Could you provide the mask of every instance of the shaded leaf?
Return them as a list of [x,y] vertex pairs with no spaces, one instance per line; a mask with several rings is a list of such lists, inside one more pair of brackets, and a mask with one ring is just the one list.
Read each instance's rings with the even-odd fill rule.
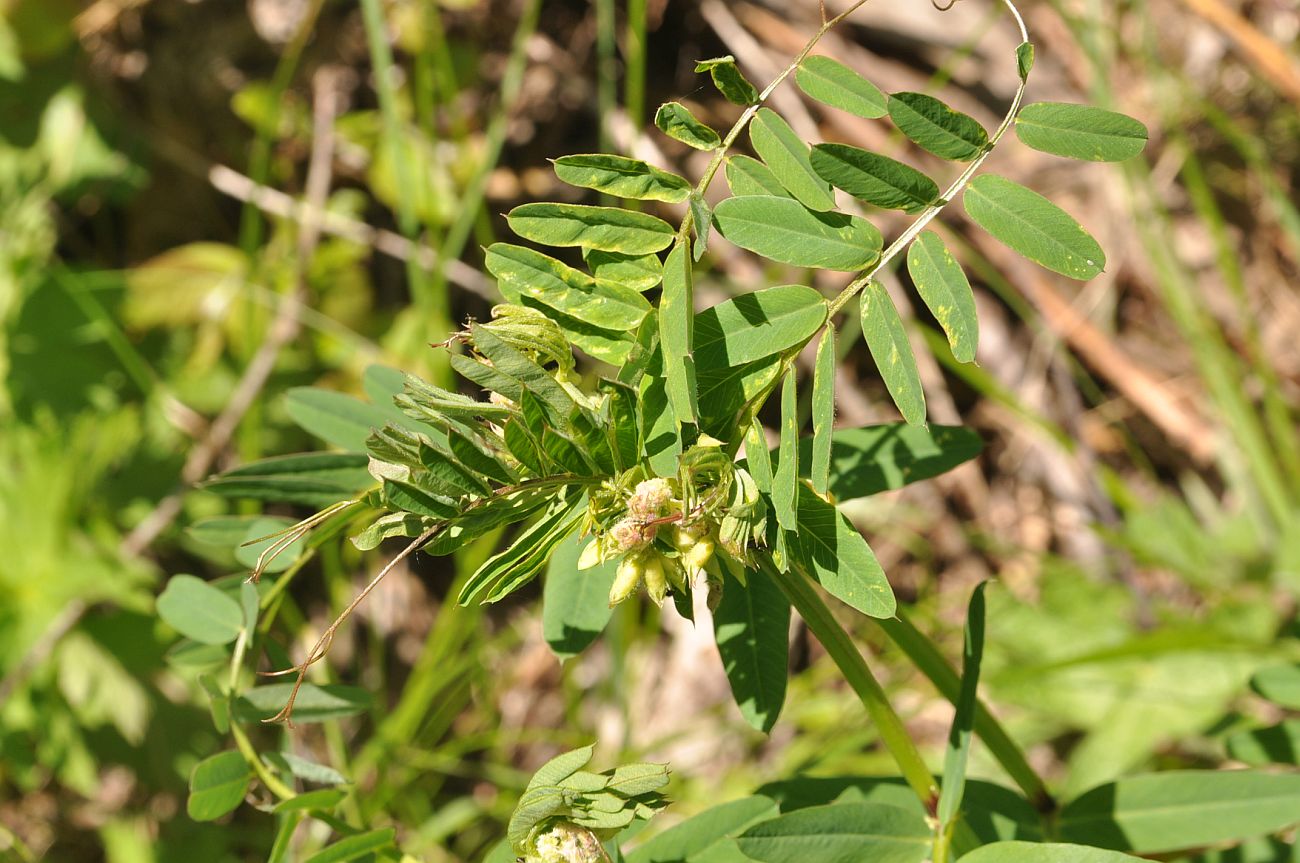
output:
[[750,137],[754,150],[786,189],[800,202],[812,210],[826,211],[835,210],[835,202],[830,185],[817,174],[809,161],[809,147],[780,116],[770,109],[762,108],[757,113],[750,124]]
[[1034,45],[1030,42],[1025,42],[1018,45],[1016,53],[1018,74],[1022,80],[1027,79],[1034,65],[1035,59],[1035,50]]
[[1144,125],[1131,117],[1092,106],[1052,102],[1041,102],[1025,106],[1016,117],[1015,126],[1017,135],[1023,143],[1036,150],[1073,159],[1102,162],[1121,161],[1139,155],[1147,143],[1148,133]]
[[543,586],[543,635],[553,652],[562,660],[579,654],[595,641],[607,624],[612,614],[608,599],[619,561],[610,560],[584,570],[578,570],[579,555],[590,539],[572,534],[557,546],[549,562]]
[[234,641],[243,628],[244,616],[239,603],[225,592],[192,575],[176,575],[171,578],[156,603],[157,612],[162,619],[184,636],[200,644],[221,645]]
[[774,196],[747,196],[724,199],[714,210],[715,222],[721,234],[736,245],[772,260],[797,266],[849,271],[863,269],[878,260],[883,244],[882,237],[874,225],[862,218],[836,213],[819,213],[811,211],[793,199]]
[[[977,432],[962,427],[892,423],[855,428],[834,430],[832,437],[830,493],[840,502],[866,497],[940,475],[977,456],[984,446]],[[811,441],[800,441],[800,476],[811,476]]]
[[740,71],[733,56],[726,56],[696,62],[695,73],[709,72],[715,87],[732,103],[742,106],[748,106],[759,102],[759,93],[752,83],[748,81]]
[[782,385],[781,396],[781,418],[779,452],[779,459],[773,475],[771,497],[776,518],[781,527],[788,531],[796,530],[796,502],[800,486],[797,468],[797,455],[799,439],[799,427],[797,411],[797,386],[795,373],[792,369],[786,372]]
[[870,204],[887,209],[899,209],[909,213],[921,212],[940,198],[940,189],[928,176],[903,163],[882,155],[844,144],[818,144],[812,148],[810,161],[815,171],[828,182],[858,199]]
[[788,637],[791,612],[789,603],[780,589],[760,569],[747,572],[745,585],[728,575],[724,579],[722,594],[714,613],[714,629],[716,642],[735,701],[747,724],[767,734],[775,724],[785,699],[788,671]]
[[664,374],[675,417],[679,423],[695,423],[697,416],[695,361],[692,352],[694,319],[692,265],[688,239],[677,244],[669,254],[665,264],[662,294],[659,305],[659,332]]
[[[255,568],[259,556],[284,536],[271,536],[291,527],[295,523],[289,518],[263,517],[254,520],[248,525],[245,533],[235,551],[236,561],[250,569]],[[302,552],[303,542],[301,537],[284,547],[265,567],[264,572],[272,574],[282,572],[292,566]],[[261,542],[251,542],[260,538]]]
[[1274,665],[1260,670],[1251,678],[1251,688],[1262,697],[1280,706],[1294,710],[1300,710],[1300,665]]
[[917,425],[925,423],[925,401],[916,361],[901,319],[883,284],[873,279],[863,290],[860,301],[861,327],[870,352],[893,400],[906,421]]
[[1270,764],[1283,764],[1300,765],[1300,719],[1288,719],[1274,726],[1235,733],[1227,738],[1226,747],[1231,758],[1253,766],[1264,766]]
[[367,469],[368,456],[358,453],[309,453],[272,457],[234,468],[206,481],[202,487],[228,498],[241,498],[289,503],[322,508],[344,499],[353,498],[377,483]]
[[391,414],[383,408],[363,402],[347,394],[311,387],[298,387],[289,390],[285,401],[286,409],[291,419],[305,430],[330,444],[352,452],[365,451],[365,441],[374,429],[381,428],[389,422]]
[[876,86],[850,68],[827,56],[815,55],[805,58],[796,71],[796,83],[805,94],[816,100],[866,119],[880,118],[888,113],[887,98]]
[[1105,268],[1105,255],[1095,239],[1068,214],[1044,197],[1014,182],[995,175],[982,175],[974,179],[964,193],[963,204],[969,216],[993,236],[1013,250],[1048,269],[1078,280],[1092,279]]
[[503,294],[508,301],[518,304],[523,296],[532,297],[546,306],[598,327],[617,331],[635,329],[650,309],[649,304],[639,292],[623,285],[599,281],[546,255],[524,247],[497,242],[488,248],[485,255],[485,266],[497,279]]
[[1140,859],[1121,853],[1080,845],[1008,841],[986,845],[964,855],[960,859],[966,863],[1123,863]]
[[388,847],[393,844],[395,833],[394,828],[383,828],[349,836],[338,841],[305,859],[303,863],[345,863]]
[[954,821],[962,804],[968,761],[976,715],[978,683],[984,647],[985,615],[984,592],[989,582],[985,581],[976,586],[969,603],[964,633],[963,662],[960,693],[955,705],[955,713],[946,750],[938,812],[941,830]]
[[689,199],[689,204],[696,241],[694,248],[693,260],[697,262],[701,260],[706,251],[711,227],[712,216],[711,211],[707,203],[701,195],[693,193]]
[[976,120],[965,114],[952,109],[936,98],[922,93],[902,92],[889,95],[888,106],[891,119],[906,136],[923,149],[941,158],[959,161],[971,161],[988,146],[988,134]]
[[626,863],[681,863],[698,860],[696,855],[714,845],[718,840],[738,834],[754,824],[777,816],[779,811],[774,801],[761,795],[732,801],[715,806],[660,833],[626,854]]
[[931,843],[929,827],[922,816],[912,811],[879,803],[846,803],[802,809],[753,825],[736,840],[744,855],[765,863],[861,863],[868,860],[872,863],[921,863],[928,858]]
[[717,132],[701,122],[683,105],[677,102],[669,102],[660,106],[655,115],[655,125],[667,136],[696,149],[708,151],[716,148],[721,145],[721,139]]
[[909,249],[907,260],[909,273],[921,298],[942,328],[952,348],[954,357],[961,363],[972,362],[975,358],[978,340],[978,318],[972,289],[963,269],[937,234],[926,230],[916,238]]
[[[293,719],[294,723],[313,723],[355,715],[369,710],[374,698],[368,690],[354,686],[304,683],[300,688],[294,706]],[[270,718],[280,712],[286,703],[293,688],[293,683],[276,683],[255,687],[246,691],[234,702],[234,715],[242,722],[259,722]]]
[[232,750],[214,755],[199,762],[191,773],[187,803],[187,814],[196,821],[209,821],[214,820],[236,809],[245,797],[253,775],[251,769],[240,752]]
[[515,208],[506,216],[511,229],[521,237],[547,245],[563,247],[579,247],[635,255],[656,252],[669,247],[676,233],[669,224],[651,215],[617,208],[558,203],[529,203]]
[[896,610],[896,601],[891,588],[874,554],[860,533],[835,506],[818,497],[808,486],[798,483],[797,530],[788,534],[791,558],[807,575],[820,583],[831,595],[868,616],[880,618],[892,617]]
[[662,263],[657,254],[627,255],[597,250],[587,250],[585,259],[596,279],[625,286],[639,292],[644,292],[658,285],[662,279]]
[[332,811],[347,795],[347,790],[338,788],[324,788],[298,794],[291,798],[281,801],[275,805],[273,811],[277,813],[296,811],[309,811],[314,810],[326,812]]

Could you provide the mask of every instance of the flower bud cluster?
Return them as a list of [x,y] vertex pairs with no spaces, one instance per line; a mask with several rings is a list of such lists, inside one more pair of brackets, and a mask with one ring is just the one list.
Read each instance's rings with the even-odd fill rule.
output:
[[591,831],[571,823],[562,821],[555,824],[548,830],[537,838],[535,844],[535,854],[525,858],[529,863],[605,863],[608,859],[598,839]]

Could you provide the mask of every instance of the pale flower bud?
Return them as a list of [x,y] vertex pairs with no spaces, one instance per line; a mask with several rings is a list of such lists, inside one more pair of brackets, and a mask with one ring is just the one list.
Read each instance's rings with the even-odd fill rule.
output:
[[662,516],[673,498],[673,490],[668,480],[661,478],[653,478],[639,482],[628,502],[629,513],[634,517],[644,521]]
[[639,585],[642,579],[644,571],[638,555],[630,554],[619,563],[614,582],[611,588],[609,596],[609,607],[613,607],[632,595]]
[[608,859],[597,838],[588,830],[567,822],[560,822],[539,837],[535,842],[536,854],[532,859],[540,863],[603,863]]

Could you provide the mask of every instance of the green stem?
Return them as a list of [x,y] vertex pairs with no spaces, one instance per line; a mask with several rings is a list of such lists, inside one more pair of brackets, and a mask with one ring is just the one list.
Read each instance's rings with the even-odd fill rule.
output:
[[[1023,77],[1013,98],[1011,106],[985,148],[967,167],[942,195],[936,203],[923,212],[899,237],[895,239],[874,264],[865,270],[838,294],[830,306],[827,318],[828,322],[863,288],[898,255],[909,247],[912,242],[970,182],[1014,123],[1025,93],[1027,77]],[[1004,4],[1011,13],[1019,28],[1022,42],[1029,42],[1028,31],[1018,10],[1011,0],[1004,0]]]
[[774,580],[840,669],[846,680],[858,695],[885,746],[899,767],[905,779],[932,815],[936,810],[939,794],[935,780],[899,717],[890,704],[886,694],[875,678],[862,655],[807,578],[793,571],[782,572],[765,556],[760,556],[760,565],[766,574]]
[[[1047,814],[1055,810],[1056,803],[1043,781],[1029,764],[1023,753],[983,702],[977,703],[974,729],[976,734],[1029,799],[1038,811]],[[896,618],[876,620],[885,632],[913,663],[936,687],[945,698],[956,705],[961,685],[960,677],[930,640],[917,630],[901,613]]]
[[279,798],[283,800],[291,799],[297,795],[295,791],[280,780],[267,769],[244,731],[236,722],[232,721],[230,726],[238,749],[266,787]]

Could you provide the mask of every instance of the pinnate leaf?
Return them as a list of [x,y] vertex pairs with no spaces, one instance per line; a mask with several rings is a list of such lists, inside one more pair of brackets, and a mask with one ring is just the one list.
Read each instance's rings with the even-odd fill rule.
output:
[[1080,160],[1104,162],[1122,161],[1140,154],[1148,138],[1147,129],[1142,123],[1126,115],[1092,106],[1051,102],[1029,104],[1018,113],[1015,123],[1016,131],[1021,141],[1031,148],[1052,154]]
[[561,157],[552,162],[557,178],[571,185],[592,189],[621,198],[679,203],[687,199],[692,187],[688,181],[678,175],[652,167],[643,161],[622,156],[607,154],[580,154]]
[[733,196],[756,195],[771,195],[783,197],[791,196],[769,167],[757,160],[743,155],[729,157],[726,164],[726,179]]
[[714,210],[715,222],[721,234],[736,245],[772,260],[797,266],[849,271],[863,269],[878,259],[883,244],[880,232],[869,222],[859,217],[835,213],[820,213],[811,211],[793,199],[774,196],[746,196],[724,199]]
[[909,273],[921,298],[940,325],[947,337],[955,358],[962,363],[974,361],[978,339],[978,320],[973,292],[963,269],[937,234],[927,231],[916,238],[909,249],[907,260]]
[[1020,254],[1048,269],[1077,280],[1088,280],[1101,273],[1105,265],[1105,255],[1095,239],[1067,213],[1044,197],[1010,180],[994,175],[982,175],[974,179],[964,193],[963,202],[966,212],[975,222],[1000,241]]
[[819,343],[816,355],[813,388],[812,417],[814,432],[811,444],[811,459],[810,478],[813,489],[822,495],[828,491],[832,448],[832,432],[835,415],[835,373],[837,361],[834,327],[828,327]]
[[187,814],[196,821],[209,821],[214,820],[234,810],[243,801],[252,777],[252,770],[240,752],[232,750],[219,753],[199,762],[191,773],[187,803]]
[[668,394],[679,423],[695,422],[697,415],[695,367],[692,353],[694,316],[692,264],[689,251],[689,239],[674,246],[665,263],[663,290],[659,310],[659,327],[664,373],[667,383]]
[[755,150],[784,187],[799,201],[812,210],[826,211],[835,210],[835,201],[829,184],[816,173],[809,160],[809,147],[780,116],[770,109],[764,108],[759,110],[751,122],[750,129],[751,142]]
[[1127,863],[1131,863],[1140,859],[1122,853],[1081,845],[1050,843],[1037,843],[1022,841],[1004,841],[983,846],[963,855],[960,859],[965,863]]
[[986,130],[974,119],[949,107],[940,100],[922,93],[902,92],[889,95],[888,106],[891,119],[906,136],[923,149],[941,158],[959,161],[971,161],[987,147],[989,139]]
[[788,637],[791,612],[789,603],[782,592],[762,570],[753,570],[746,575],[746,585],[729,576],[724,579],[721,598],[714,612],[714,629],[716,642],[735,701],[747,723],[765,733],[770,731],[778,718],[785,698],[788,673]]
[[516,207],[506,216],[511,229],[521,237],[547,245],[561,247],[578,247],[634,255],[653,253],[669,247],[675,235],[674,229],[664,221],[650,215],[617,208],[558,203],[531,203]]
[[879,803],[857,802],[804,808],[761,822],[750,828],[736,840],[745,856],[766,863],[853,863],[921,863],[929,857],[931,840],[930,831],[923,816],[914,811]]
[[709,72],[713,83],[728,100],[737,105],[748,106],[759,101],[759,93],[752,83],[748,81],[740,71],[733,56],[729,55],[696,62],[695,73]]
[[888,112],[887,97],[869,81],[850,68],[829,57],[818,55],[806,57],[796,72],[796,83],[805,94],[816,100],[866,119],[873,119],[885,116]]
[[223,591],[192,575],[176,575],[171,578],[157,601],[157,612],[162,619],[187,638],[203,644],[220,645],[233,641],[244,626],[244,616],[239,602]]
[[940,195],[938,187],[928,176],[905,164],[885,156],[844,144],[818,144],[812,148],[810,160],[813,167],[821,177],[834,186],[867,203],[887,209],[899,209],[909,213],[916,213],[936,202]]
[[807,576],[816,580],[832,595],[864,614],[878,618],[892,617],[896,610],[896,601],[891,588],[874,554],[860,533],[834,505],[824,500],[805,484],[798,483],[798,516],[797,531],[787,534],[792,559]]
[[884,285],[874,279],[863,289],[860,308],[862,330],[870,352],[893,400],[906,421],[913,424],[923,424],[926,416],[924,395],[914,355],[901,319]]
[[677,102],[669,102],[660,106],[656,113],[655,124],[667,136],[696,149],[708,151],[715,149],[721,145],[721,138],[716,131],[700,121],[683,105]]

